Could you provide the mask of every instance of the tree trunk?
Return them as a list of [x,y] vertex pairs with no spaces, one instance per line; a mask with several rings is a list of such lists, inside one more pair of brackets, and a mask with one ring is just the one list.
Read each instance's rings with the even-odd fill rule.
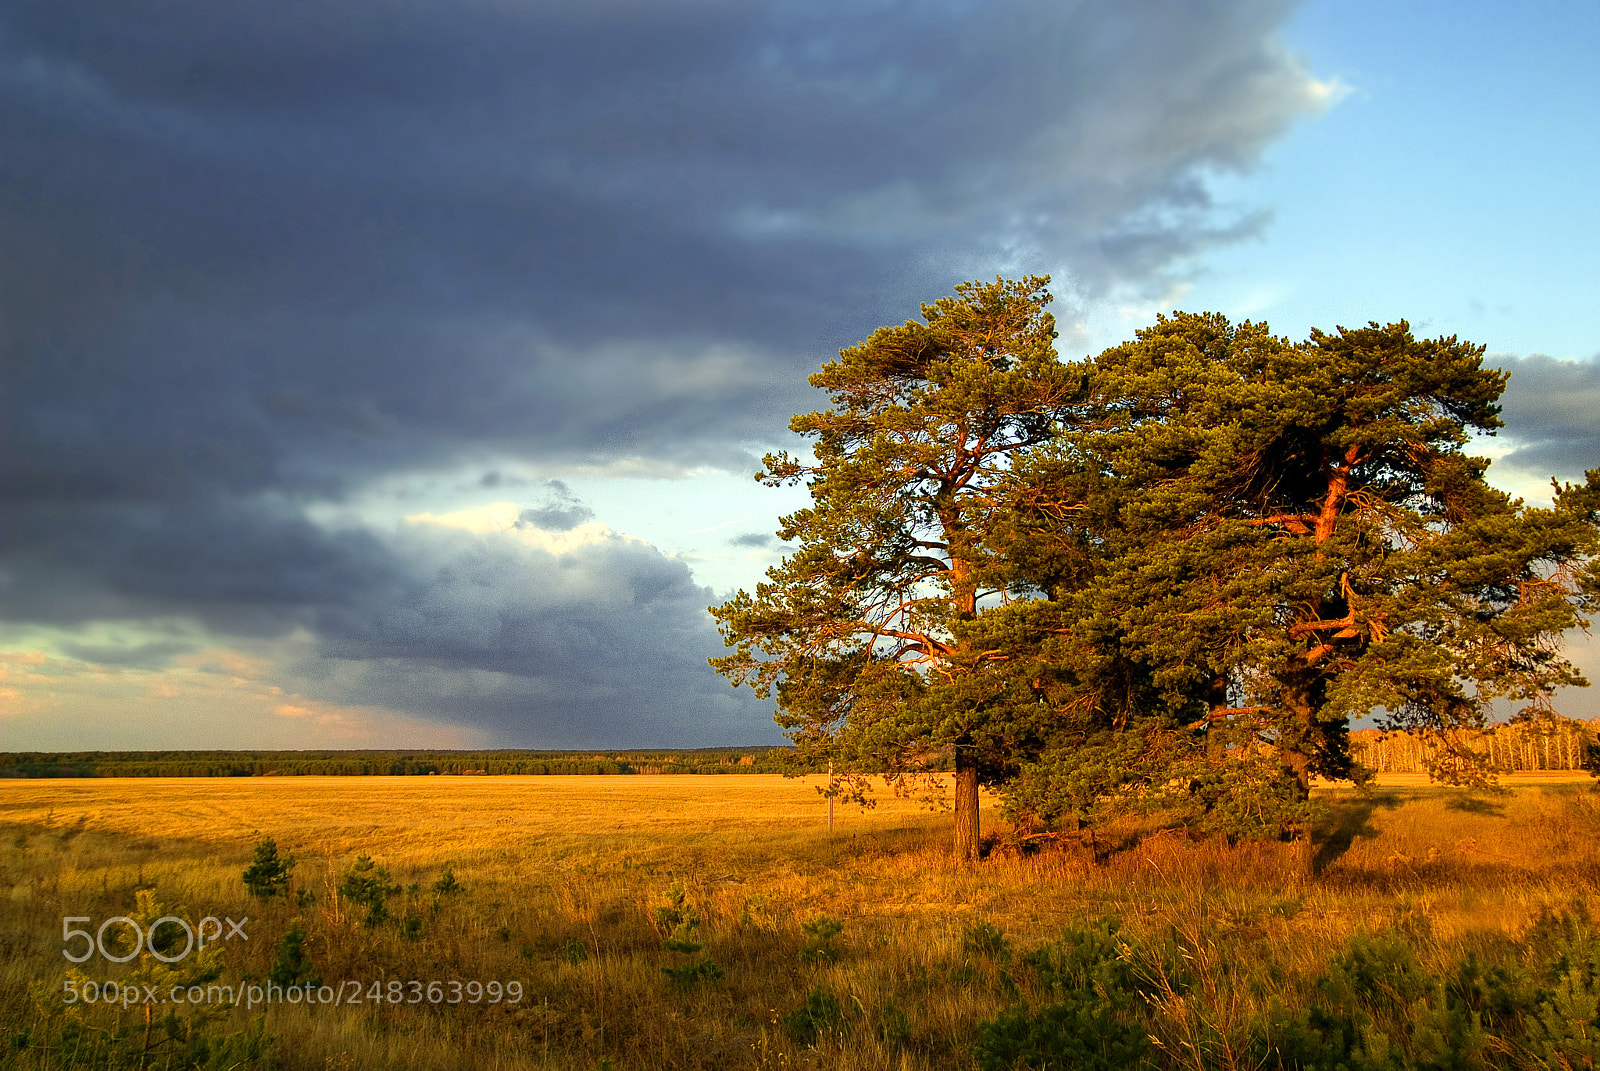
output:
[[1315,726],[1314,712],[1309,697],[1297,689],[1285,695],[1285,705],[1292,719],[1290,731],[1283,735],[1288,738],[1279,746],[1280,759],[1294,773],[1297,783],[1299,799],[1304,800],[1310,797],[1313,734]]
[[[979,853],[979,805],[978,772],[976,761],[967,750],[958,743],[955,748],[955,830],[954,853],[957,862],[977,861]],[[952,550],[948,577],[955,616],[958,620],[969,621],[975,618],[977,593],[972,564]],[[960,528],[959,515],[941,513],[940,518],[946,541],[954,548]]]
[[1218,712],[1228,707],[1227,678],[1219,675],[1212,682],[1208,691],[1209,718],[1207,723],[1206,740],[1206,750],[1208,759],[1214,766],[1221,763],[1227,758],[1223,740],[1226,715],[1219,716]]
[[979,851],[979,793],[977,764],[964,749],[958,746],[955,752],[955,830],[954,853],[957,862],[977,861]]

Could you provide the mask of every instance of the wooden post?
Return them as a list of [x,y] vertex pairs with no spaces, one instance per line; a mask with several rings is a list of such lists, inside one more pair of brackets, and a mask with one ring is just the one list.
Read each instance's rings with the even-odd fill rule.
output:
[[833,832],[834,824],[834,798],[833,794],[834,784],[833,762],[830,758],[828,773],[829,780],[828,785],[828,830],[830,834]]

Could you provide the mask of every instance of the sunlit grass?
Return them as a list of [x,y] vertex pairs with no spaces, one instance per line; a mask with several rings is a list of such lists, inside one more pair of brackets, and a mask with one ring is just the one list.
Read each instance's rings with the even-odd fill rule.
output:
[[[1134,934],[1176,934],[1213,988],[1164,1001],[1153,1020],[1172,1046],[1200,1027],[1238,1036],[1273,996],[1215,982],[1240,966],[1272,963],[1279,995],[1296,993],[1356,931],[1402,930],[1441,965],[1471,951],[1507,956],[1540,913],[1592,906],[1600,886],[1600,801],[1585,784],[1508,777],[1509,795],[1475,795],[1392,779],[1367,794],[1327,787],[1328,816],[1309,843],[1227,846],[1166,834],[1103,837],[1097,848],[1062,843],[1025,856],[999,851],[973,867],[951,863],[948,818],[888,794],[873,811],[839,807],[831,837],[818,783],[757,775],[734,777],[258,778],[0,782],[0,1029],[11,1035],[29,1027],[29,991],[60,992],[62,917],[128,914],[137,888],[152,888],[176,914],[251,917],[249,945],[228,946],[226,981],[265,977],[291,916],[305,919],[308,954],[323,979],[520,979],[527,995],[517,1006],[271,1007],[266,1019],[279,1067],[670,1067],[967,1068],[976,1027],[1010,1002],[993,964],[963,948],[965,934],[980,922],[1000,928],[1019,952],[1051,938],[1066,924],[1113,914]],[[684,957],[664,951],[654,912],[681,881],[720,981],[680,991],[661,971]],[[299,860],[293,880],[314,898],[302,908],[250,900],[239,877],[263,835]],[[358,853],[383,864],[404,891],[389,904],[394,920],[370,930],[335,890]],[[820,987],[845,1009],[843,1033],[799,1041],[780,1022]],[[823,914],[843,921],[837,961],[801,962],[802,925]],[[466,891],[434,900],[427,890],[448,865]],[[251,1016],[239,1008],[224,1028],[242,1030]],[[421,919],[412,938],[400,928],[405,915]]]

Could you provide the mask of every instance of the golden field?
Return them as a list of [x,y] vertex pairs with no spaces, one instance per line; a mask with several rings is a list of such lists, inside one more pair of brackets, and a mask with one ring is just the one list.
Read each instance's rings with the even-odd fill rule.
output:
[[[149,1007],[63,1009],[63,918],[132,916],[144,888],[174,917],[250,917],[249,940],[224,943],[220,982],[241,985],[267,977],[293,917],[302,920],[305,955],[322,982],[519,980],[525,996],[515,1004],[382,1003],[351,1007],[271,1005],[254,1029],[271,1041],[240,1065],[291,1068],[736,1067],[971,1068],[978,1026],[1007,1009],[1044,999],[1001,946],[1022,954],[1074,926],[1109,916],[1190,973],[1189,988],[1146,993],[1150,1066],[1242,1067],[1257,1023],[1272,1003],[1300,999],[1353,934],[1402,933],[1429,969],[1444,970],[1467,954],[1513,964],[1540,918],[1585,918],[1600,891],[1600,800],[1584,775],[1508,775],[1504,795],[1471,795],[1396,774],[1365,795],[1333,785],[1318,789],[1328,813],[1308,842],[1225,846],[1148,828],[1018,854],[998,848],[976,866],[954,866],[947,851],[948,817],[886,793],[873,811],[838,804],[831,837],[817,779],[741,776],[259,778],[0,781],[0,1024],[16,1066],[206,1066],[154,1041]],[[396,887],[387,921],[370,927],[338,893],[342,878],[362,853],[387,869]],[[240,877],[264,836],[297,860],[292,879],[304,902],[251,899]],[[181,1029],[220,1038],[248,1031],[262,1010],[233,1007]],[[703,952],[672,951],[663,914],[676,892]],[[677,985],[663,970],[703,960],[719,975]],[[93,961],[82,968],[91,979],[113,980],[134,969]],[[462,891],[432,891],[447,866]],[[818,917],[839,922],[837,937],[819,940]],[[1002,827],[991,809],[985,832]]]

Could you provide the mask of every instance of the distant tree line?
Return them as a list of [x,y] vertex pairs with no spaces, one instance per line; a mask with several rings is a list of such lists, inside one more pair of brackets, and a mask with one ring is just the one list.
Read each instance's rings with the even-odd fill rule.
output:
[[1600,719],[1585,721],[1562,718],[1547,718],[1493,725],[1484,730],[1460,729],[1438,734],[1362,730],[1351,733],[1351,751],[1359,763],[1377,773],[1429,773],[1441,763],[1463,760],[1480,762],[1488,769],[1498,773],[1594,769],[1600,747]]
[[[733,748],[725,749],[583,752],[569,751],[290,751],[24,752],[0,753],[0,778],[495,775],[706,775],[822,772],[826,768],[788,748]],[[1551,718],[1459,730],[1442,736],[1370,729],[1350,733],[1352,757],[1375,773],[1423,773],[1453,753],[1479,756],[1487,768],[1499,773],[1593,769],[1600,764],[1600,719],[1585,721]],[[948,753],[924,757],[925,770],[949,772],[953,761]]]
[[785,748],[747,748],[639,751],[252,751],[75,752],[71,753],[25,752],[0,753],[0,778],[117,777],[380,776],[457,775],[581,775],[773,773],[793,766]]

